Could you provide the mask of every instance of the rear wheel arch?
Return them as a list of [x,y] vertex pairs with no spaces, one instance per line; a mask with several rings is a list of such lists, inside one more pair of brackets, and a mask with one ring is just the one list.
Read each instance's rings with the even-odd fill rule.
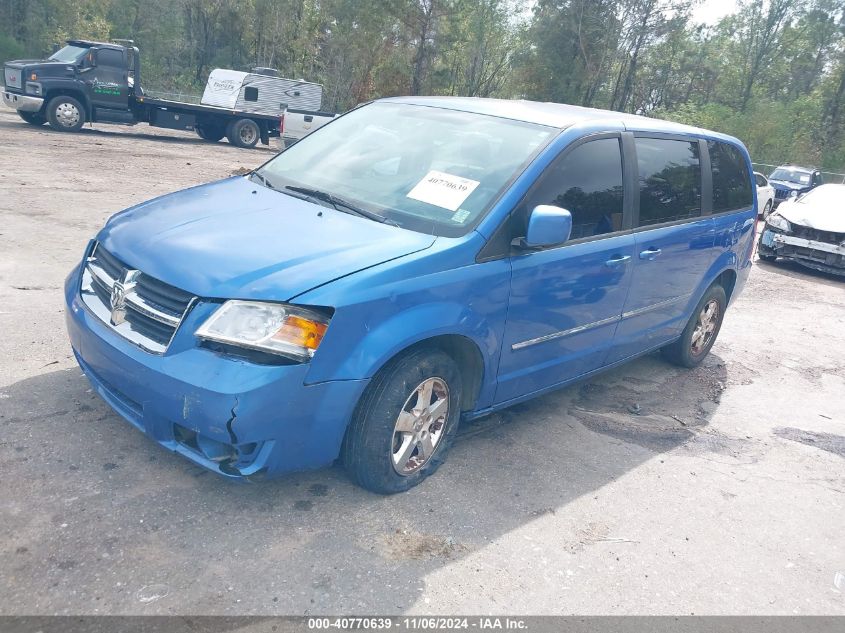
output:
[[708,285],[708,290],[713,284],[717,284],[721,286],[725,292],[728,304],[730,303],[732,294],[735,288],[737,279],[737,274],[735,270],[730,268],[723,271],[709,287]]

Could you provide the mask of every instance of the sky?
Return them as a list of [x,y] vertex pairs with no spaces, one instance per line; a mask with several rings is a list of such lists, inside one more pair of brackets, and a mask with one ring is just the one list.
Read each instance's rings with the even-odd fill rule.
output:
[[696,23],[705,23],[709,25],[713,25],[723,17],[733,12],[736,8],[737,4],[737,0],[705,0],[692,11],[692,21]]
[[[697,23],[704,23],[710,25],[714,25],[723,17],[734,12],[737,6],[737,0],[702,0],[698,6],[692,10],[692,22]],[[529,0],[520,6],[524,7],[521,16],[524,18],[530,17],[532,10],[536,3],[536,0]]]

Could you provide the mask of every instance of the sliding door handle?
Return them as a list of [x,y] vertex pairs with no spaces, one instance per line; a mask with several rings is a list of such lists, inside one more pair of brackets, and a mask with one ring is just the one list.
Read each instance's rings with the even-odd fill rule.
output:
[[608,267],[612,268],[616,268],[622,265],[631,259],[631,256],[621,256],[617,255],[612,258],[606,261],[605,264]]
[[650,248],[639,253],[639,258],[642,260],[653,260],[662,253],[661,249]]

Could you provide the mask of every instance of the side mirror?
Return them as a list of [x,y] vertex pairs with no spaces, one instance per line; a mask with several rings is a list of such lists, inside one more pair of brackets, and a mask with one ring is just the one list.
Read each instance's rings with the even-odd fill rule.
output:
[[569,211],[560,207],[549,205],[538,205],[530,212],[526,237],[520,240],[520,246],[529,249],[534,249],[559,245],[569,240],[572,228],[572,217]]

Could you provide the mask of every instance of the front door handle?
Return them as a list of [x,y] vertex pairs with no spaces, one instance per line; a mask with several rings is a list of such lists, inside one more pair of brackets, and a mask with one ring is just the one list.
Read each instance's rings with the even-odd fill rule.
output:
[[614,268],[618,267],[630,260],[632,258],[629,256],[621,256],[617,255],[610,259],[605,262],[606,267]]
[[661,249],[650,248],[639,253],[639,258],[642,260],[648,260],[650,261],[656,259],[656,257],[660,255],[662,251]]

